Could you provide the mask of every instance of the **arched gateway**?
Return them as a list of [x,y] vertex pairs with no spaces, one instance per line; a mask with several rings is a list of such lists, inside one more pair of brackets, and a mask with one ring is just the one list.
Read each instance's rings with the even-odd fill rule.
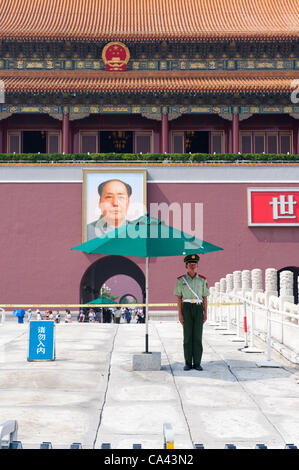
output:
[[137,303],[137,300],[135,296],[129,293],[122,295],[120,299],[119,300],[120,303]]
[[80,303],[86,303],[92,300],[98,296],[100,288],[107,280],[116,275],[122,274],[132,277],[139,285],[143,294],[143,303],[145,300],[145,276],[141,269],[132,261],[126,257],[118,256],[105,256],[92,264],[85,272],[81,280],[80,289]]

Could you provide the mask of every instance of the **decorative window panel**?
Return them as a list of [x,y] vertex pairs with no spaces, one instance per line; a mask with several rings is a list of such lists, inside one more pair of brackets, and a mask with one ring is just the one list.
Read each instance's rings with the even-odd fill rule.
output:
[[272,133],[274,134],[267,134],[267,153],[273,154],[277,154],[278,152],[278,137],[277,133]]
[[185,136],[184,132],[173,132],[172,135],[172,146],[171,144],[172,150],[171,148],[172,153],[185,153]]
[[49,154],[51,154],[60,153],[61,149],[60,148],[60,134],[58,131],[57,133],[53,132],[48,132],[47,137],[47,150]]
[[211,152],[214,153],[223,153],[223,133],[221,132],[211,132]]
[[284,154],[292,152],[292,131],[241,131],[240,134],[241,149],[239,150],[243,153],[280,153]]
[[83,153],[98,153],[98,133],[96,132],[92,133],[86,132],[82,132],[80,135],[80,152]]
[[258,154],[261,153],[265,152],[265,134],[263,133],[254,133],[254,153]]
[[292,149],[291,140],[291,134],[285,133],[280,133],[280,153],[284,154],[291,153]]
[[9,132],[8,135],[8,153],[21,153],[21,132]]
[[135,132],[135,153],[144,153],[144,154],[153,152],[152,151],[152,133],[150,132]]
[[251,133],[242,133],[241,136],[241,153],[252,153],[252,137]]

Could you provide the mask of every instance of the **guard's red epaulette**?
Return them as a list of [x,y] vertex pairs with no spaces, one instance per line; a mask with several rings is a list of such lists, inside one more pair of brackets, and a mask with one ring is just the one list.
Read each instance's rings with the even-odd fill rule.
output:
[[206,279],[206,277],[200,274],[197,274],[204,279]]

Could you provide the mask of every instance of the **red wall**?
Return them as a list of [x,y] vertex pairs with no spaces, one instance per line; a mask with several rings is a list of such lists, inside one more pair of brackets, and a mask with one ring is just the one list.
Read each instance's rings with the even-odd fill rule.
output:
[[[82,186],[78,183],[0,183],[1,217],[0,235],[1,245],[1,268],[0,277],[1,303],[78,303],[81,278],[88,267],[102,256],[98,255],[89,255],[69,249],[82,242],[81,230]],[[202,255],[200,262],[200,270],[208,279],[210,285],[227,274],[236,270],[273,267],[278,269],[290,265],[299,266],[299,228],[277,227],[248,228],[247,223],[247,187],[294,187],[294,184],[210,184],[164,183],[158,184],[150,183],[148,187],[148,202],[202,202],[204,206],[204,239],[212,243],[223,247],[225,251]],[[151,259],[149,285],[151,302],[174,302],[173,290],[176,277],[184,273],[183,257]],[[144,270],[144,259],[131,259]]]

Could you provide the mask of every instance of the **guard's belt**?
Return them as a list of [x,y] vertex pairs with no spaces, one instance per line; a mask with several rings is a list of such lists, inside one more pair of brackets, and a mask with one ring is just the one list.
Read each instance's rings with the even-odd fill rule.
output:
[[188,303],[202,304],[202,300],[200,299],[186,299],[182,301]]

